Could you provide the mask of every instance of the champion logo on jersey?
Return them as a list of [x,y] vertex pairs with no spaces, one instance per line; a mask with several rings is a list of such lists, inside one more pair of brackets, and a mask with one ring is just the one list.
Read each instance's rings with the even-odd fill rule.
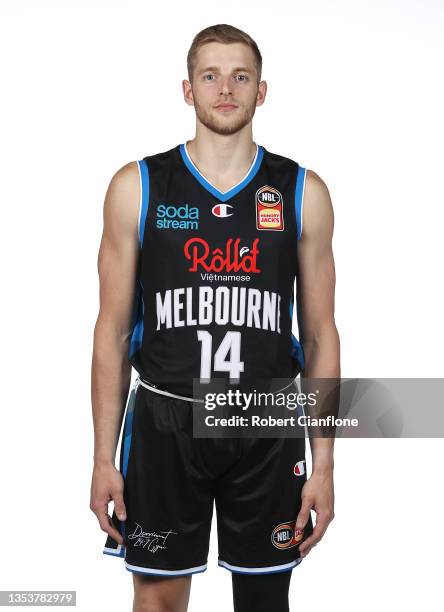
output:
[[305,460],[300,460],[302,461],[299,461],[294,465],[293,470],[294,475],[299,476],[300,476],[304,475],[306,471],[305,468]]
[[188,203],[176,206],[161,203],[157,205],[157,214],[156,227],[159,229],[190,229],[195,230],[199,228],[199,209],[196,207],[191,207]]
[[302,540],[304,536],[304,529],[296,529],[296,520],[295,520],[284,523],[282,523],[275,527],[271,536],[271,540],[274,546],[279,549],[284,549],[291,548],[299,544]]
[[228,217],[233,215],[233,213],[228,210],[233,208],[232,205],[223,203],[217,203],[219,204],[215,204],[212,208],[212,212],[214,216],[219,217]]
[[276,189],[267,185],[265,185],[258,189],[255,196],[256,218],[256,228],[259,230],[270,230],[279,231],[284,229],[283,210],[283,198],[281,193]]

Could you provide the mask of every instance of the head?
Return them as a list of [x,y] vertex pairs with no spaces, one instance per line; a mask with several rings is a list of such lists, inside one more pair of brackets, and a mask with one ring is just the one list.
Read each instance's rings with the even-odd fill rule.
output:
[[225,135],[236,133],[252,120],[256,107],[262,105],[265,99],[267,85],[265,81],[261,81],[262,59],[260,52],[254,40],[246,33],[225,23],[205,28],[195,36],[187,56],[188,80],[183,80],[183,89],[186,102],[195,107],[197,120],[214,132]]

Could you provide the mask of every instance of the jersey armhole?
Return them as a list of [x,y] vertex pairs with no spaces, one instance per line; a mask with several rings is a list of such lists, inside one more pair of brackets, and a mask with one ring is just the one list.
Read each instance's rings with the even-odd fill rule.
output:
[[137,161],[139,173],[139,190],[140,194],[139,205],[138,228],[138,232],[140,248],[142,248],[146,221],[149,203],[149,175],[148,166],[146,160],[142,159]]
[[302,236],[303,224],[303,206],[305,187],[306,175],[307,169],[301,166],[298,166],[296,181],[295,196],[295,208],[297,231],[297,240],[300,240]]

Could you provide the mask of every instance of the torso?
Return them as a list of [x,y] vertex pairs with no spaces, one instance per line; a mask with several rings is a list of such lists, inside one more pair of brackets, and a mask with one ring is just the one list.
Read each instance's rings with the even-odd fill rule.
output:
[[292,332],[294,284],[297,279],[297,211],[301,190],[300,182],[305,175],[293,160],[274,154],[259,146],[254,162],[242,181],[228,192],[222,193],[206,180],[192,163],[183,144],[168,151],[147,157],[138,162],[142,188],[139,222],[140,254],[138,294],[129,353],[130,360],[146,384],[157,390],[180,396],[193,397],[193,379],[205,380],[222,377],[233,380],[296,377],[303,366],[303,352]]

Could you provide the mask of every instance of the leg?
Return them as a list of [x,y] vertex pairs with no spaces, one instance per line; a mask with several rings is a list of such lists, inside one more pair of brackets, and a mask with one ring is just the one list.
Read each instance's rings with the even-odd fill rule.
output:
[[234,612],[277,612],[289,612],[288,594],[292,571],[256,575],[254,574],[232,573],[232,580]]
[[133,612],[187,612],[189,598],[191,586],[191,576],[170,577],[148,576],[133,573],[134,595],[134,599]]

